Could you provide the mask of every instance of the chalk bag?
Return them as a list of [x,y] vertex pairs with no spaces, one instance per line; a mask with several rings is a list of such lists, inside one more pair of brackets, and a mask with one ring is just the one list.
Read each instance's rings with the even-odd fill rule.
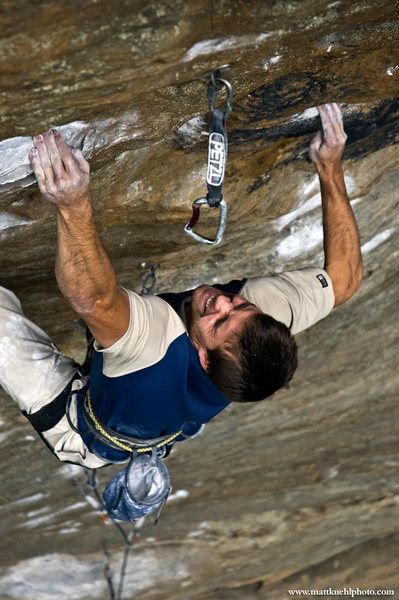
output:
[[158,457],[155,447],[150,454],[139,454],[134,451],[129,465],[117,473],[108,484],[103,493],[104,502],[109,515],[116,519],[124,521],[133,521],[150,514],[165,503],[171,489],[168,470]]

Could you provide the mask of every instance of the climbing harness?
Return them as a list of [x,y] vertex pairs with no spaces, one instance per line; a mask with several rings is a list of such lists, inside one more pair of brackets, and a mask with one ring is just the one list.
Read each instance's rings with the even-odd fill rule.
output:
[[157,451],[165,445],[171,444],[182,432],[182,429],[173,434],[147,440],[136,438],[118,433],[108,428],[101,424],[94,413],[91,402],[90,390],[87,390],[83,405],[84,410],[83,413],[86,423],[93,434],[103,442],[114,447],[130,452],[145,453],[150,452],[155,448]]
[[[208,158],[206,182],[208,191],[206,197],[199,198],[192,203],[192,216],[189,222],[185,225],[184,230],[190,237],[199,242],[215,246],[221,242],[225,230],[227,214],[227,206],[222,194],[227,153],[227,144],[226,121],[231,112],[233,94],[232,87],[229,81],[223,77],[223,73],[229,69],[226,65],[212,72],[207,94],[210,111],[212,115],[208,144]],[[193,229],[199,219],[201,206],[206,205],[213,208],[219,208],[219,223],[217,232],[213,240],[196,233]],[[226,87],[227,97],[225,111],[215,108],[215,102],[219,92]]]
[[[76,394],[76,401],[80,403],[81,413],[89,432],[93,434],[94,439],[114,448],[131,453],[129,465],[114,475],[103,492],[104,505],[107,513],[113,518],[129,522],[150,514],[158,509],[157,522],[171,490],[169,472],[160,459],[168,456],[175,440],[182,433],[182,429],[173,434],[145,440],[122,434],[115,431],[100,423],[93,410],[89,389],[84,388],[83,395]],[[73,424],[70,414],[71,399],[69,400],[66,413],[71,428],[81,434],[88,433],[79,429]],[[92,443],[90,450],[99,456]]]

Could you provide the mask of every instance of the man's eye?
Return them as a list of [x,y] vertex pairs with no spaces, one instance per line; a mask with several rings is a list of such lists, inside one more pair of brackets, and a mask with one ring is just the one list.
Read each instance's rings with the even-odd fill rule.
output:
[[213,331],[216,332],[219,327],[225,322],[226,322],[228,317],[224,317],[216,322],[213,327]]
[[252,304],[248,302],[245,302],[235,307],[235,310],[242,310],[250,307],[253,306]]

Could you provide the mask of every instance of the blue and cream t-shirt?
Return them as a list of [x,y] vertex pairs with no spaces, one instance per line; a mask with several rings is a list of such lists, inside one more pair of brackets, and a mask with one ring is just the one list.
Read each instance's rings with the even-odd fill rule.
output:
[[[190,434],[202,424],[209,421],[230,403],[207,377],[200,364],[197,352],[188,335],[184,315],[184,303],[190,300],[191,291],[178,294],[166,294],[159,296],[142,296],[127,289],[130,305],[130,323],[126,334],[111,346],[104,349],[96,345],[96,353],[92,363],[90,378],[91,401],[95,415],[103,425],[122,434],[145,439],[176,433],[181,429]],[[303,269],[269,276],[231,282],[225,286],[216,286],[233,293],[238,293],[257,306],[265,313],[284,323],[295,334],[309,327],[324,317],[333,309],[334,295],[331,281],[324,270],[310,267]],[[83,434],[84,449],[77,451],[83,454],[81,464],[87,464],[92,449],[107,462],[115,462],[129,458],[127,452],[115,450],[98,441],[93,448],[94,438],[91,434]],[[78,446],[71,431],[59,445],[63,460],[68,460],[68,447],[74,448],[73,462],[79,462],[76,450]]]

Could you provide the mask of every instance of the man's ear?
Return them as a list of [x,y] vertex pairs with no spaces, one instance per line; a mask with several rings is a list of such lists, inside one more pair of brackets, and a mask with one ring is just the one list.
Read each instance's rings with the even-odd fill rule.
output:
[[198,350],[198,354],[201,366],[207,372],[208,372],[209,366],[209,362],[207,349],[205,347],[201,346]]

